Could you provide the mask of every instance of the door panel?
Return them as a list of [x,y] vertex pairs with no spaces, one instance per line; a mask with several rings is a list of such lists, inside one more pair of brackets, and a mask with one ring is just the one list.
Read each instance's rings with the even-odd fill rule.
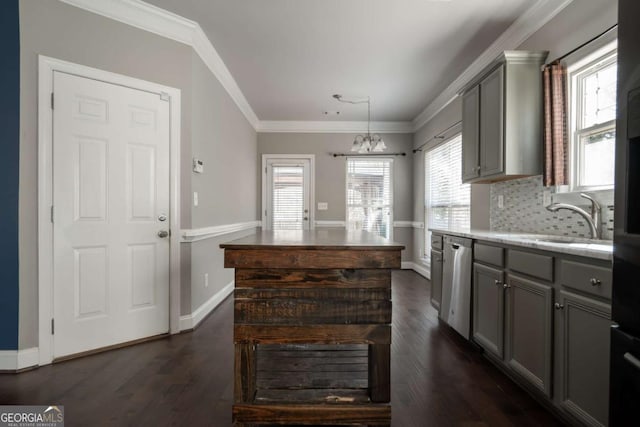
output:
[[503,358],[504,310],[504,294],[503,285],[504,275],[503,271],[475,263],[474,265],[473,294],[473,336],[474,340],[489,352],[501,359]]
[[480,175],[484,177],[499,174],[504,172],[504,66],[500,66],[480,83],[480,121],[481,125],[480,130],[480,164],[481,166]]
[[55,358],[168,332],[169,324],[169,240],[157,235],[164,225],[157,217],[169,214],[169,103],[161,100],[160,95],[54,71],[55,108],[53,112],[53,176],[54,308],[55,330],[53,352]]
[[462,118],[462,178],[463,182],[473,179],[479,176],[479,146],[480,124],[479,120],[480,96],[480,86],[475,86],[463,95]]
[[609,384],[611,320],[611,308],[608,304],[568,292],[561,291],[558,301],[562,309],[558,310],[558,331],[560,338],[560,360],[558,366],[561,372],[561,380],[559,390],[559,402],[562,408],[587,425],[595,426],[608,424]]
[[507,280],[506,327],[506,360],[508,365],[522,377],[550,398],[552,391],[551,379],[552,369],[552,345],[553,287],[519,277],[515,275],[510,275]]

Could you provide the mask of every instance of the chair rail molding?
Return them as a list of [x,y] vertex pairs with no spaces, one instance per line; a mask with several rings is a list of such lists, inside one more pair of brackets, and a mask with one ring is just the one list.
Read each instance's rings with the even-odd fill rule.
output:
[[181,243],[189,243],[203,240],[250,229],[261,227],[261,221],[256,220],[252,221],[213,226],[193,229],[181,229]]

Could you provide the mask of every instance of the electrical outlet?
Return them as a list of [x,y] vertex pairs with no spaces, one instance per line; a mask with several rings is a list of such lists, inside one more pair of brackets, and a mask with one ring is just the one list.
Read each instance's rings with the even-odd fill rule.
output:
[[499,209],[503,209],[504,207],[504,195],[498,195],[498,207]]
[[551,198],[551,194],[550,190],[543,190],[543,206],[548,206],[552,203]]
[[209,277],[208,273],[205,273],[204,276],[204,285],[206,289],[209,285]]
[[193,195],[193,203],[194,207],[197,207],[199,204],[198,192],[194,192]]

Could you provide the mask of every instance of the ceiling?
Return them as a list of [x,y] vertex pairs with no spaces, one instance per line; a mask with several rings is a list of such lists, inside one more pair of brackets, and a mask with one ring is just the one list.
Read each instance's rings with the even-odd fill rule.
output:
[[[263,121],[281,121],[366,120],[366,106],[341,104],[330,96],[335,93],[354,98],[371,96],[373,121],[412,121],[501,34],[525,11],[537,2],[529,0],[234,0],[146,0],[147,2],[199,23],[230,71],[258,118]],[[323,111],[340,111],[340,115],[325,115]]]

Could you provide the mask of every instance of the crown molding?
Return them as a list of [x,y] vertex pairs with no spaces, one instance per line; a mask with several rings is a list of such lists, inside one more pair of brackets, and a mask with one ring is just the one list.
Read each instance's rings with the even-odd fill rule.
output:
[[416,132],[455,99],[464,86],[501,54],[506,51],[515,49],[534,33],[548,22],[574,0],[540,0],[524,13],[497,39],[455,80],[420,113],[412,122],[412,130]]
[[[257,131],[263,133],[355,133],[367,131],[367,121],[260,121]],[[411,122],[370,122],[370,131],[377,133],[413,133],[413,127]]]
[[259,120],[228,69],[214,47],[197,22],[185,18],[140,0],[58,0],[62,2],[79,8],[123,23],[161,36],[187,45],[191,46],[221,84],[236,104],[253,128],[257,130],[259,126]]

